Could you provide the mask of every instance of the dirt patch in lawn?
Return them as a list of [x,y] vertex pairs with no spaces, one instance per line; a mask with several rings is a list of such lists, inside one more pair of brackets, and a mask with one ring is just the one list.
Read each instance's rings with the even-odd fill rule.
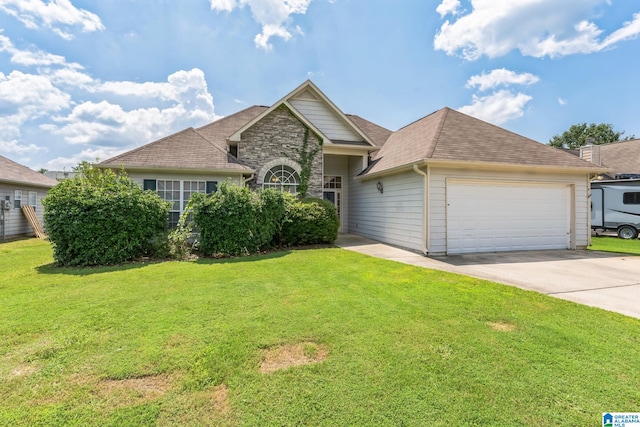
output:
[[12,370],[9,376],[11,378],[26,377],[38,371],[36,367],[32,365],[22,364],[23,365],[19,365]]
[[222,414],[226,414],[230,411],[230,406],[228,396],[228,387],[224,384],[215,387],[211,396],[211,399],[213,407],[216,411]]
[[98,395],[115,406],[125,406],[144,403],[154,400],[162,396],[172,389],[175,379],[168,375],[154,375],[134,378],[122,379],[109,379],[101,380],[97,385]]
[[504,322],[491,322],[489,323],[488,323],[491,328],[497,331],[506,332],[511,332],[517,329],[516,325]]
[[328,355],[328,350],[326,346],[311,342],[302,342],[304,343],[290,344],[277,346],[266,349],[263,353],[263,359],[260,368],[260,372],[264,373],[268,373],[296,366],[318,363],[326,359]]

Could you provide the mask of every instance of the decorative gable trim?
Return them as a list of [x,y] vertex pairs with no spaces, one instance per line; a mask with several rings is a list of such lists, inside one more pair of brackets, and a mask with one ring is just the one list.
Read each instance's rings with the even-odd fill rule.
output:
[[331,140],[319,129],[312,123],[297,109],[288,101],[292,99],[301,96],[303,99],[313,97],[325,103],[353,132],[358,135],[371,147],[377,147],[365,133],[364,133],[327,97],[309,80],[308,80],[285,96],[259,115],[240,128],[228,138],[229,142],[239,142],[243,132],[250,128],[280,106],[283,105],[290,110],[292,114],[306,126],[319,136],[325,144],[331,144]]

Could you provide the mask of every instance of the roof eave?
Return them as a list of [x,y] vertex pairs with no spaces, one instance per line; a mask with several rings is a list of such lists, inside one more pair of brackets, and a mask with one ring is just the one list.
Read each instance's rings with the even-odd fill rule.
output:
[[200,173],[213,174],[227,174],[242,175],[256,173],[253,169],[248,168],[244,169],[222,168],[192,168],[149,166],[107,165],[101,164],[94,166],[104,169],[123,169],[128,172],[132,171],[139,172],[150,172],[177,173],[196,174]]
[[414,165],[422,165],[455,168],[471,168],[483,170],[506,171],[520,171],[524,170],[534,172],[541,172],[565,174],[573,174],[577,173],[592,174],[608,173],[610,169],[596,166],[590,167],[578,167],[547,165],[538,165],[490,162],[470,161],[435,159],[421,159],[379,171],[355,177],[356,180],[365,180],[387,175],[398,173],[412,169]]
[[31,182],[22,181],[2,178],[1,180],[0,178],[0,183],[4,183],[8,184],[24,186],[30,187],[45,188],[49,189],[54,187],[54,186],[58,184],[58,181],[54,184],[35,183]]
[[377,151],[382,147],[362,146],[353,146],[334,144],[324,144],[323,147],[323,154],[338,154],[349,155],[349,153],[356,153],[359,155]]

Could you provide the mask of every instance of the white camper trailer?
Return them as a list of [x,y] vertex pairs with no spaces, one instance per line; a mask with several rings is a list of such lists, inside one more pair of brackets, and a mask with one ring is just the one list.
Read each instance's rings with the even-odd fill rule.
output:
[[629,180],[595,181],[591,182],[591,228],[595,230],[615,230],[620,238],[625,239],[634,239],[638,237],[638,230],[640,230],[640,180],[635,179]]

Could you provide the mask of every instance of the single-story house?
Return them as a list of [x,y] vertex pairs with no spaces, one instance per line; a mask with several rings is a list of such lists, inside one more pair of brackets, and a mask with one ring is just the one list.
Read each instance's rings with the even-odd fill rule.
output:
[[48,190],[58,183],[55,179],[49,178],[37,172],[4,157],[0,155],[0,239],[4,240],[22,235],[32,235],[33,231],[21,209],[24,204],[33,206],[39,221],[42,223],[44,210],[41,201],[47,194]]
[[640,179],[640,139],[622,141],[599,145],[586,145],[577,150],[577,154],[581,158],[608,169],[609,171],[598,176],[597,179],[601,180],[616,179]]
[[313,160],[308,194],[335,203],[340,219],[340,231],[362,235],[376,240],[433,255],[494,251],[585,248],[590,241],[589,181],[604,169],[577,157],[448,108],[439,110],[394,132],[355,115],[345,114],[311,81],[307,81],[270,106],[254,106],[196,129],[189,128],[99,163],[98,167],[118,169],[122,167],[143,187],[157,191],[160,196],[173,203],[170,222],[176,222],[192,192],[213,192],[220,181],[227,180],[254,188],[275,188],[295,192],[300,180],[301,165],[298,160],[306,129],[310,148],[321,144],[321,149]]

